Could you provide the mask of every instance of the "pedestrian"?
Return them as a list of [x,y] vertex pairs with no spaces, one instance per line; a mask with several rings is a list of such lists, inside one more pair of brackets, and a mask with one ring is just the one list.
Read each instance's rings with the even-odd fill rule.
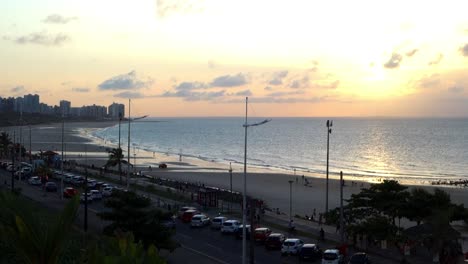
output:
[[322,227],[319,232],[320,240],[323,241],[325,240],[325,233]]
[[322,215],[320,212],[319,217],[318,223],[320,227],[321,225],[322,227]]
[[316,208],[313,209],[313,214],[312,214],[314,218],[316,215]]

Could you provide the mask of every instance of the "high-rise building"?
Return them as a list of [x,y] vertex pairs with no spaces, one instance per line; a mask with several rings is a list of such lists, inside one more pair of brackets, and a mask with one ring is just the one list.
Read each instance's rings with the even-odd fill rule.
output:
[[40,112],[39,101],[39,95],[35,94],[34,95],[30,94],[23,96],[23,112],[32,113],[38,113]]
[[113,102],[108,108],[108,113],[110,118],[114,119],[118,119],[120,115],[123,118],[125,115],[125,105],[116,103]]
[[60,102],[59,111],[60,113],[58,114],[65,116],[69,116],[70,114],[71,103],[70,101],[62,100]]

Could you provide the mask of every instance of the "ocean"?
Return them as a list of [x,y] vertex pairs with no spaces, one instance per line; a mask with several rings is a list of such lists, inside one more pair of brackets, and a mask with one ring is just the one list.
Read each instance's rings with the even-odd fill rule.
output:
[[[393,179],[425,184],[439,180],[468,180],[468,119],[416,118],[334,118],[330,136],[329,161],[330,174],[337,176],[341,170],[347,175],[369,181],[381,179]],[[239,117],[227,118],[149,118],[133,122],[131,128],[131,145],[136,148],[172,155],[182,155],[222,163],[243,163],[244,155],[244,119]],[[293,173],[294,169],[299,176],[304,172],[326,174],[327,137],[326,118],[272,118],[270,123],[248,128],[248,166]],[[114,143],[118,143],[118,125],[95,131],[92,135]],[[127,123],[121,123],[121,144],[127,146]],[[263,118],[249,118],[249,123],[260,122]]]

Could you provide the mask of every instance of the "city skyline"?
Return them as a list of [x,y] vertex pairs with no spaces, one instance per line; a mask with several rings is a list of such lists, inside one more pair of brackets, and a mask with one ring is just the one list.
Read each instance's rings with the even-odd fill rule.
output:
[[468,20],[464,12],[468,7],[468,2],[461,0],[448,1],[443,4],[434,1],[386,2],[361,1],[352,3],[335,0],[323,2],[297,0],[288,2],[248,1],[181,0],[101,1],[85,1],[66,3],[56,0],[40,1],[20,0],[0,4],[2,10],[0,45],[1,60],[0,97],[16,97],[22,94],[40,94],[44,103],[53,104],[62,100],[73,100],[75,105],[108,105],[114,102],[126,104],[132,98],[132,114],[158,117],[185,116],[242,116],[245,97],[249,97],[256,116],[336,116],[468,117]]

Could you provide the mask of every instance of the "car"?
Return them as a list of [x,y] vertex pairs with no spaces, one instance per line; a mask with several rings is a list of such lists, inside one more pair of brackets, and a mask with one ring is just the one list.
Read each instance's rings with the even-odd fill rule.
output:
[[107,183],[103,183],[103,185],[102,183],[100,187],[103,188],[110,187],[114,187],[112,185]]
[[191,227],[202,227],[210,224],[210,218],[203,214],[196,214],[198,215],[194,215],[191,219]]
[[[87,194],[86,192],[87,202],[90,203],[93,201],[93,196],[92,194],[88,192]],[[82,193],[80,197],[80,202],[84,203],[85,201],[85,193]]]
[[265,243],[265,247],[268,249],[281,249],[281,247],[286,238],[283,234],[279,233],[272,233],[266,238]]
[[91,193],[93,200],[98,200],[102,199],[102,193],[98,190],[90,190],[89,193]]
[[176,229],[176,226],[175,217],[171,217],[173,218],[167,219],[162,221],[161,225],[166,228],[171,229]]
[[48,192],[57,192],[57,186],[55,182],[47,182],[45,185],[45,190]]
[[6,169],[9,173],[10,172],[15,171],[15,167],[11,164],[12,165],[8,165]]
[[239,228],[240,224],[241,223],[237,220],[226,220],[221,228],[221,233],[236,233]]
[[353,254],[349,260],[348,264],[370,264],[371,262],[367,254],[363,252],[360,252]]
[[[235,235],[236,239],[240,239],[239,240],[243,238],[243,229],[244,225],[242,224],[241,224],[235,233]],[[250,240],[250,237],[251,225],[247,225],[249,224],[245,225],[246,229],[246,239],[249,240]]]
[[108,197],[112,195],[113,187],[107,186],[108,187],[104,187],[102,190],[102,196],[107,197]]
[[227,217],[219,216],[214,218],[213,218],[211,222],[211,228],[214,229],[220,229],[222,226],[223,222],[227,220]]
[[28,183],[32,185],[40,185],[42,184],[41,181],[40,177],[36,176],[34,176],[28,179]]
[[73,178],[74,177],[76,176],[70,173],[65,173],[64,176],[63,181],[66,183],[71,183]]
[[71,181],[72,184],[78,186],[76,185],[80,185],[84,183],[84,178],[80,176],[73,176],[72,180]]
[[70,198],[78,194],[78,191],[72,187],[68,187],[66,188],[65,188],[63,192],[63,196],[67,198]]
[[284,255],[292,254],[293,255],[297,255],[300,251],[304,243],[303,241],[297,238],[287,238],[283,243],[281,247],[281,254]]
[[299,258],[300,260],[309,261],[313,261],[320,260],[322,257],[322,252],[318,245],[314,244],[304,244],[299,252]]
[[322,264],[341,264],[344,262],[344,258],[343,255],[341,255],[338,249],[328,249],[324,251],[322,255]]
[[90,188],[95,188],[96,186],[97,181],[96,180],[88,179],[87,182],[87,186]]
[[254,230],[254,240],[261,243],[265,242],[266,238],[273,232],[268,228],[264,227],[259,227]]
[[181,222],[187,223],[191,222],[193,216],[201,213],[197,210],[190,209],[190,210],[185,211],[182,216],[181,220],[183,221]]
[[196,208],[191,206],[183,206],[185,207],[181,207],[178,211],[178,217],[181,218],[185,211],[190,210],[196,210]]

